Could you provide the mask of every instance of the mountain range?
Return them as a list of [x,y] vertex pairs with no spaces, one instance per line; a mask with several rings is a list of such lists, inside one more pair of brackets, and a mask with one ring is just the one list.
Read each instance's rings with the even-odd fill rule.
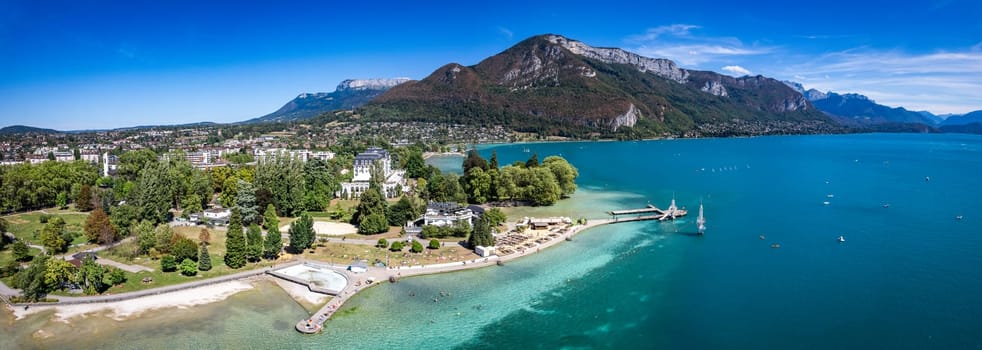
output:
[[342,81],[337,87],[334,92],[328,93],[321,92],[317,93],[302,93],[276,111],[263,116],[245,121],[245,123],[291,121],[309,118],[327,112],[344,109],[350,109],[359,107],[396,85],[409,81],[409,78],[395,78],[391,79],[378,78],[374,79],[350,79]]
[[398,85],[369,102],[361,110],[369,119],[425,121],[471,124],[498,124],[518,130],[548,135],[579,136],[627,133],[636,136],[672,135],[699,135],[713,132],[700,130],[700,126],[730,123],[761,123],[795,121],[811,121],[818,125],[832,125],[831,119],[817,110],[801,95],[779,81],[761,76],[731,77],[713,72],[682,69],[670,60],[644,57],[618,48],[599,48],[557,35],[548,34],[529,38],[471,67],[453,63],[442,66],[424,79]]
[[796,90],[806,98],[818,109],[842,124],[856,126],[880,124],[921,124],[932,127],[936,127],[942,123],[943,119],[928,112],[910,111],[902,107],[894,108],[879,104],[864,95],[849,93],[841,94],[833,92],[822,92],[815,89],[805,90],[801,84],[794,82],[784,82],[789,86]]

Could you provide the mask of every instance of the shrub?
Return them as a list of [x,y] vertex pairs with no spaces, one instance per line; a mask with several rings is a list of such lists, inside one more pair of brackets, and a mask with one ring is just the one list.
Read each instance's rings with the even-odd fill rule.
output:
[[382,238],[380,238],[377,243],[376,246],[376,247],[380,248],[384,248],[388,247],[388,243],[386,239]]
[[439,249],[441,245],[440,241],[436,239],[433,239],[429,241],[428,247],[431,249]]
[[393,242],[390,248],[390,250],[395,252],[397,251],[401,251],[404,247],[404,243],[401,241],[395,241],[397,242]]
[[171,272],[177,270],[177,265],[176,260],[173,255],[164,255],[161,259],[161,267],[162,271],[167,272]]
[[424,248],[422,244],[417,240],[414,240],[411,247],[411,251],[414,253],[420,253],[422,252]]
[[190,259],[186,258],[181,263],[179,267],[182,275],[189,276],[193,276],[197,274],[198,268],[197,263]]

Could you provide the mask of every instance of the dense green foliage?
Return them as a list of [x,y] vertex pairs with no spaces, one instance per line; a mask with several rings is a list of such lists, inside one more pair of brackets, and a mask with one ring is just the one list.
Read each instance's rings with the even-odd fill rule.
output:
[[462,238],[468,236],[471,231],[471,227],[469,223],[465,221],[458,221],[452,225],[446,226],[424,225],[420,236],[423,238],[435,238],[458,237]]
[[246,264],[246,241],[241,222],[241,217],[238,210],[233,209],[231,214],[227,231],[226,246],[226,253],[224,259],[225,264],[231,268],[236,269],[240,268]]
[[305,189],[303,197],[304,205],[304,210],[313,211],[321,211],[326,209],[330,205],[330,201],[336,192],[341,190],[340,180],[337,176],[340,174],[339,163],[326,161],[316,158],[307,161],[304,165],[304,183]]
[[246,236],[247,242],[246,253],[246,257],[248,261],[254,262],[258,261],[262,258],[264,245],[262,234],[260,227],[255,224],[251,224],[247,230]]
[[431,249],[439,249],[441,245],[440,241],[436,239],[432,239],[429,241],[428,248]]
[[377,242],[376,247],[381,248],[385,248],[389,246],[388,241],[384,238],[380,238]]
[[423,245],[417,240],[413,240],[410,251],[414,253],[421,253],[424,249]]
[[276,214],[275,208],[272,204],[268,204],[265,211],[263,225],[267,232],[263,246],[263,256],[267,259],[273,260],[278,258],[282,248],[282,238],[279,229],[279,220]]
[[242,222],[243,226],[259,223],[261,219],[258,205],[256,201],[256,190],[252,184],[252,183],[242,180],[238,180],[236,187],[236,195],[235,206],[239,211],[242,217]]
[[315,235],[312,218],[305,211],[300,217],[290,225],[289,233],[290,239],[289,246],[292,251],[296,253],[299,253],[311,246],[315,239]]
[[190,259],[184,259],[179,265],[179,269],[181,273],[186,276],[192,276],[196,275],[198,271],[198,267],[196,263]]
[[12,257],[16,261],[27,261],[31,259],[30,250],[26,243],[22,240],[16,240],[11,246]]
[[361,196],[355,214],[352,219],[353,223],[358,226],[358,232],[361,234],[374,234],[386,232],[389,226],[389,220],[386,218],[387,204],[381,190],[381,186],[376,179],[381,177],[373,176],[368,190],[364,191]]
[[168,254],[161,257],[160,262],[161,260],[161,270],[164,272],[171,272],[177,270],[177,263],[175,257]]
[[388,221],[388,226],[404,226],[409,221],[418,218],[419,214],[417,208],[407,196],[402,196],[398,202],[392,205],[387,208],[386,218]]
[[496,227],[506,222],[508,217],[498,208],[491,208],[484,212],[485,213],[481,216],[488,221],[489,226]]
[[255,186],[268,190],[272,196],[272,202],[281,215],[294,216],[304,210],[304,194],[305,188],[304,163],[299,159],[282,154],[277,156],[265,158],[257,163],[255,174]]
[[48,161],[37,164],[21,164],[0,166],[0,212],[21,211],[55,206],[59,193],[71,194],[73,186],[93,185],[98,177],[98,172],[97,168],[88,163],[80,161],[74,162],[56,162]]
[[490,246],[494,246],[495,241],[490,229],[488,222],[485,218],[478,218],[476,221],[472,232],[468,239],[468,245],[473,248],[479,246],[489,247]]
[[198,246],[193,240],[179,235],[175,235],[174,243],[171,250],[171,255],[173,255],[176,261],[182,261],[186,259],[194,261],[198,261]]
[[391,245],[389,249],[394,252],[402,251],[404,248],[404,242],[402,241],[396,241],[391,244]]
[[210,255],[207,248],[207,244],[202,243],[200,246],[198,258],[198,263],[197,268],[201,271],[208,271],[212,269],[212,264],[211,260]]

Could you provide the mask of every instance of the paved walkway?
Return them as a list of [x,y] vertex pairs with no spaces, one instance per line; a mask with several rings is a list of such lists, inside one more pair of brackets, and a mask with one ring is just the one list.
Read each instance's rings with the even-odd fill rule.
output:
[[152,272],[156,270],[142,265],[133,265],[121,263],[116,261],[105,258],[100,257],[94,261],[98,264],[115,267],[131,273],[137,273],[143,271]]
[[[42,303],[37,305],[63,305],[95,303],[115,302],[147,296],[161,294],[205,286],[264,274],[269,270],[292,266],[300,263],[300,260],[264,268],[258,268],[229,275],[222,276],[174,285],[118,294],[108,295],[86,296],[73,297],[67,296],[49,296],[60,301],[51,303]],[[32,305],[30,304],[13,304],[16,305]]]

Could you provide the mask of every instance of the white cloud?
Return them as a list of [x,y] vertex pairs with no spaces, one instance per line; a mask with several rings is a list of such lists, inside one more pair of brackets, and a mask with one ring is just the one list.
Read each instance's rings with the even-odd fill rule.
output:
[[734,62],[722,62],[734,57],[760,55],[772,52],[774,48],[755,45],[747,45],[738,39],[731,37],[714,37],[695,35],[693,30],[702,28],[700,26],[685,24],[675,24],[648,29],[644,34],[631,36],[625,39],[626,42],[635,46],[632,50],[642,55],[657,58],[668,58],[684,66],[695,67],[708,63],[732,64]]
[[732,73],[738,76],[741,76],[752,75],[752,72],[745,68],[741,66],[737,65],[729,65],[727,66],[723,66],[721,69],[724,71]]
[[642,42],[654,40],[666,34],[669,34],[675,36],[689,36],[691,30],[700,28],[700,26],[685,24],[672,24],[648,29],[644,34],[636,35],[629,37],[627,41]]
[[514,35],[513,31],[507,28],[500,26],[498,27],[497,28],[498,32],[502,34],[508,38],[509,40],[513,39]]
[[793,76],[807,87],[825,91],[854,92],[866,95],[879,103],[890,106],[902,106],[911,110],[926,110],[936,113],[962,113],[982,109],[982,95],[977,93],[982,90],[982,52],[972,48],[956,51],[940,51],[929,53],[915,54],[894,50],[875,50],[867,48],[857,48],[826,54],[785,67],[774,73],[789,77]]

